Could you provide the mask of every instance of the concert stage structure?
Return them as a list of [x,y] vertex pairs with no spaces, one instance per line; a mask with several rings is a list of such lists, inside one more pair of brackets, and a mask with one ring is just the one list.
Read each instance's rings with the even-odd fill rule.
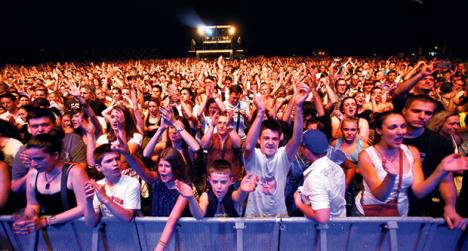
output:
[[244,51],[241,45],[241,38],[235,26],[231,25],[214,25],[210,26],[199,26],[196,31],[197,35],[193,38],[192,38],[190,50],[188,51],[189,55],[196,56],[197,58],[204,57],[217,57],[221,55],[231,58],[238,58],[244,56]]
[[[315,250],[325,251],[330,250],[348,250],[352,251],[371,250],[391,251],[420,250],[437,251],[468,250],[468,231],[456,230],[449,230],[443,220],[424,217],[354,217],[333,219],[327,224],[320,224],[302,217],[291,218],[211,218],[200,220],[192,218],[181,218],[169,243],[166,250],[170,251],[181,250],[197,251],[226,250],[253,250],[257,251],[272,250],[298,251]],[[138,217],[130,223],[123,223],[111,218],[104,219],[98,227],[93,228],[87,227],[81,218],[70,223],[50,227],[25,236],[14,235],[12,231],[12,220],[10,216],[0,216],[0,250],[89,250],[93,251],[104,250],[153,250],[157,243],[167,221],[167,217]]]

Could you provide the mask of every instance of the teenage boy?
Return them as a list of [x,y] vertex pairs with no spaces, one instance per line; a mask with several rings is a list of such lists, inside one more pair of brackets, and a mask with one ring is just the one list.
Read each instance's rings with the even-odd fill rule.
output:
[[[294,101],[295,105],[295,117],[293,135],[285,147],[278,147],[282,137],[281,125],[276,120],[268,120],[264,121],[265,113],[265,98],[258,93],[254,98],[254,102],[257,109],[257,115],[248,133],[246,140],[246,147],[244,153],[245,164],[247,172],[260,177],[260,184],[254,191],[250,193],[247,204],[245,217],[265,217],[288,216],[284,194],[287,176],[292,162],[299,146],[302,142],[303,117],[302,104],[309,95],[310,89],[308,85],[301,83],[296,86]],[[257,142],[261,148],[256,148]]]
[[316,221],[320,223],[325,223],[329,222],[330,216],[335,217],[346,217],[346,208],[345,191],[346,187],[345,180],[345,175],[341,167],[333,161],[327,156],[328,142],[326,135],[322,132],[318,130],[307,130],[303,136],[303,144],[299,150],[305,158],[312,163],[304,172],[305,179],[303,184],[294,195],[294,200],[296,205],[304,214],[308,218]]
[[200,219],[204,217],[240,217],[242,204],[244,201],[248,193],[254,190],[256,186],[258,178],[249,173],[241,180],[240,187],[236,190],[234,189],[233,184],[235,180],[232,173],[230,163],[226,160],[219,160],[213,161],[208,170],[208,180],[211,186],[209,189],[200,196],[198,203],[194,196],[192,188],[188,185],[180,181],[176,181],[176,188],[179,192],[181,194],[188,199],[191,213],[195,218]]
[[120,220],[126,222],[131,222],[136,210],[139,210],[141,206],[140,201],[140,186],[138,180],[132,177],[121,174],[120,161],[120,155],[111,149],[111,144],[105,144],[96,148],[94,152],[95,165],[96,169],[104,175],[104,178],[96,182],[93,180],[86,182],[84,186],[86,198],[86,207],[84,217],[86,225],[93,227],[96,226],[102,216],[107,217],[115,217]]

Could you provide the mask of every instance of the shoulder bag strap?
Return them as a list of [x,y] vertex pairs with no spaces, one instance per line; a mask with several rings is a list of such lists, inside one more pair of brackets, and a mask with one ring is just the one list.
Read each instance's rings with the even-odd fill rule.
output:
[[65,163],[62,169],[61,185],[61,200],[63,208],[65,211],[70,209],[69,207],[67,190],[67,186],[68,174],[69,170],[72,165],[71,163]]

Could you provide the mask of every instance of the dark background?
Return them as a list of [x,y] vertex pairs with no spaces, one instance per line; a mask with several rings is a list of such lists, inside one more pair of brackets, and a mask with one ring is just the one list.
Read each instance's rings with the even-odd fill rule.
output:
[[416,53],[420,47],[425,51],[435,46],[444,47],[449,55],[463,57],[467,56],[466,24],[467,0],[430,1],[426,0],[397,0],[299,1],[291,0],[278,2],[268,1],[209,1],[205,0],[193,1],[148,1],[137,0],[124,2],[108,1],[64,1],[60,2],[48,1],[9,1],[1,3],[0,62],[38,63],[49,60],[82,59],[102,59],[114,57],[184,57],[191,38],[195,35],[195,26],[202,22],[206,24],[233,24],[237,26],[248,55],[309,55],[320,49],[334,55],[388,55],[398,53]]

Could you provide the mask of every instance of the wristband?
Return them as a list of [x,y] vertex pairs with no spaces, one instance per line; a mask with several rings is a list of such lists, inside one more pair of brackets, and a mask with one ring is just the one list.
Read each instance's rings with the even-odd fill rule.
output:
[[176,131],[179,133],[184,130],[186,129],[182,127],[178,127],[180,128],[176,128]]
[[167,247],[167,243],[160,240],[159,239],[158,244],[159,244],[164,247]]
[[56,224],[56,217],[54,216],[50,216],[46,218],[47,226],[50,226]]

